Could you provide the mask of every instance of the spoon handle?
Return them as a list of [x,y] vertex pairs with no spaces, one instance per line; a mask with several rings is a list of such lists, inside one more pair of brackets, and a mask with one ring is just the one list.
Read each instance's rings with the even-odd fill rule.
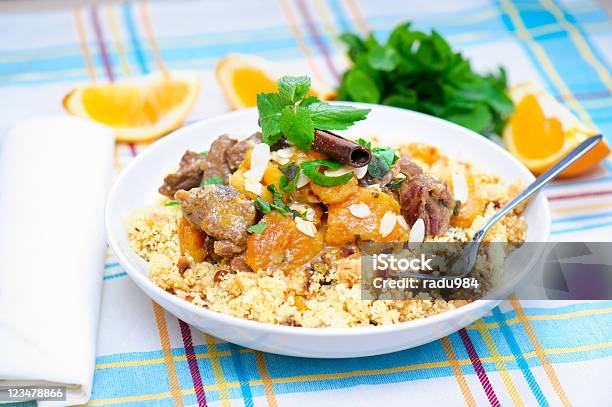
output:
[[601,134],[588,138],[582,142],[554,165],[538,177],[524,190],[503,207],[492,217],[489,220],[477,234],[480,238],[487,232],[489,228],[517,206],[530,197],[550,181],[556,177],[564,170],[576,161],[594,147],[602,140],[603,136]]

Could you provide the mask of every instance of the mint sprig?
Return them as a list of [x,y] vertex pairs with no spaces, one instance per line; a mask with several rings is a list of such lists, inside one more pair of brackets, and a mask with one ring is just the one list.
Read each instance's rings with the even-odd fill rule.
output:
[[314,138],[314,130],[344,130],[351,126],[357,121],[364,120],[371,109],[360,109],[343,105],[333,105],[320,101],[316,96],[307,96],[310,85],[310,79],[306,76],[295,77],[283,76],[278,82],[278,93],[257,94],[257,104],[259,115],[259,121],[262,132],[262,138],[265,143],[272,145],[284,138],[290,143],[305,151],[311,148]]

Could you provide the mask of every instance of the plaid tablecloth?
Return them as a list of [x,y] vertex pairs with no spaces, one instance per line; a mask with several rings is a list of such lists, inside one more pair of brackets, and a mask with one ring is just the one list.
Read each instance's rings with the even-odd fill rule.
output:
[[[230,1],[128,3],[0,15],[0,130],[21,118],[61,111],[61,97],[75,84],[91,81],[108,82],[161,69],[198,69],[203,75],[202,93],[189,122],[229,110],[213,74],[216,61],[230,52],[253,53],[299,68],[333,85],[347,62],[336,36],[342,31],[373,32],[384,38],[396,23],[409,19],[424,30],[433,26],[471,57],[476,68],[486,69],[501,64],[507,67],[513,84],[527,79],[540,83],[585,121],[595,123],[612,143],[612,80],[609,72],[612,58],[612,22],[596,2],[590,0],[494,1],[483,0],[455,1],[311,0]],[[105,268],[103,303],[92,405],[126,404],[139,405],[380,405],[431,404],[461,405],[610,405],[612,398],[612,302],[505,302],[480,321],[448,337],[414,349],[383,356],[343,360],[310,360],[266,354],[229,344],[198,332],[165,312],[135,287],[110,253]],[[609,160],[587,178],[551,185],[546,191],[553,210],[553,240],[610,241],[612,234],[612,164]],[[116,164],[118,170],[146,145],[117,145]]]

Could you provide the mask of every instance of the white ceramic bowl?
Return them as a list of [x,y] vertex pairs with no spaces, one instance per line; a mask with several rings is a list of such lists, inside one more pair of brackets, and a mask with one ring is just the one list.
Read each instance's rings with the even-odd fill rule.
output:
[[[178,130],[150,146],[123,170],[111,191],[106,208],[106,226],[109,244],[130,277],[146,294],[175,316],[207,333],[233,343],[259,350],[293,356],[331,358],[355,357],[382,354],[415,347],[450,334],[480,318],[496,305],[497,301],[479,300],[458,309],[423,319],[388,326],[345,328],[305,328],[266,324],[225,315],[196,306],[164,291],[147,279],[147,263],[132,251],[123,222],[135,209],[149,205],[155,200],[164,175],[175,167],[185,150],[206,151],[214,139],[224,133],[236,137],[249,135],[258,130],[256,109],[245,109],[202,121]],[[464,159],[489,172],[499,175],[507,182],[519,180],[527,184],[533,180],[532,174],[506,151],[478,134],[457,125],[420,113],[390,107],[362,104],[372,109],[367,119],[350,128],[350,135],[367,138],[378,137],[381,144],[394,145],[418,140],[438,147],[451,157]],[[532,200],[524,214],[529,224],[527,241],[544,242],[548,240],[550,225],[550,212],[546,198],[540,194]]]

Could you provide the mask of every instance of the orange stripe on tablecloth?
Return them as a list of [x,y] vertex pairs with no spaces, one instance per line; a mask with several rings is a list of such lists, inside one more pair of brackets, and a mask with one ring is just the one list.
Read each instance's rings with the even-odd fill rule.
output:
[[177,372],[172,352],[171,343],[169,337],[167,325],[163,309],[158,304],[151,300],[159,334],[160,341],[162,348],[162,353],[170,386],[170,392],[176,406],[183,406],[183,399],[178,379]]
[[344,0],[347,9],[354,19],[360,31],[365,35],[369,34],[370,29],[362,11],[359,5],[357,0]]
[[[492,358],[495,359],[494,363],[496,369],[499,373],[506,388],[515,406],[523,407],[525,405],[519,394],[515,385],[510,375],[507,370],[505,362],[501,358],[497,346],[493,340],[488,329],[489,328],[479,328],[478,330]],[[482,319],[477,322],[482,324]]]
[[87,35],[84,27],[80,9],[76,8],[73,13],[78,36],[80,45],[81,52],[85,63],[88,75],[90,80],[94,82],[96,81],[96,73],[92,58],[90,49],[88,43]]
[[[215,379],[215,380],[219,387],[219,397],[222,406],[226,407],[231,406],[228,389],[227,382],[224,375],[219,356],[209,356],[209,358]],[[207,347],[207,354],[216,355],[218,354],[218,352],[215,339],[209,335],[204,334],[205,340]]]
[[274,389],[269,373],[265,359],[264,353],[260,351],[255,351],[255,358],[260,377],[263,383],[265,393],[268,404],[271,407],[277,407],[278,405],[275,395]]
[[451,343],[448,337],[442,337],[440,341],[449,362],[449,364],[458,384],[465,401],[466,405],[470,407],[475,407],[476,404],[471,391],[467,382],[464,376],[460,365],[457,359]]
[[301,51],[305,56],[310,69],[317,80],[324,82],[323,78],[318,68],[310,49],[304,40],[302,33],[292,12],[289,5],[286,0],[278,0],[279,6],[288,23],[288,26],[298,45]]
[[150,17],[147,2],[143,0],[143,2],[138,3],[138,9],[149,44],[151,50],[154,58],[158,67],[162,72],[167,73],[168,71],[163,59],[160,49]]
[[510,299],[512,306],[516,313],[517,317],[521,323],[534,350],[553,388],[564,406],[570,406],[572,405],[563,389],[551,363],[548,358],[546,352],[540,343],[533,327],[527,317],[520,303],[513,294]]

